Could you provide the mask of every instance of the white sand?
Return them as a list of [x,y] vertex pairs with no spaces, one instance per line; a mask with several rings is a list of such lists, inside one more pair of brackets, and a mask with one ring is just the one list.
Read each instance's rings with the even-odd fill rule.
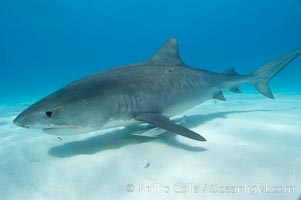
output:
[[0,200],[53,200],[77,200],[82,199],[89,200],[122,199],[200,199],[204,200],[225,199],[298,199],[301,193],[301,95],[276,94],[276,100],[269,100],[257,94],[226,94],[227,102],[210,101],[187,113],[185,125],[202,134],[208,141],[203,143],[166,133],[155,139],[129,135],[129,131],[125,129],[117,130],[106,133],[97,133],[66,137],[61,140],[55,136],[48,135],[39,130],[28,130],[13,126],[12,121],[17,113],[24,109],[24,105],[13,107],[0,106]]

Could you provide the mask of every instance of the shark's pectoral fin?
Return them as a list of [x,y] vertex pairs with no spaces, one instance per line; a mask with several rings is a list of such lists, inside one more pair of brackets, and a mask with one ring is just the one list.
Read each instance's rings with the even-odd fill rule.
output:
[[170,120],[166,117],[156,113],[142,113],[135,116],[135,119],[139,121],[148,123],[152,125],[171,132],[181,135],[188,138],[200,141],[206,141],[206,139],[200,135],[180,125],[176,124]]

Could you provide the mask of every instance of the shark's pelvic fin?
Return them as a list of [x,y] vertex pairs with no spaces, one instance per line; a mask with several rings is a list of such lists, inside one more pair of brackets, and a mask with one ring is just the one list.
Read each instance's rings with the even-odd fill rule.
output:
[[293,51],[284,55],[273,61],[259,68],[255,71],[253,72],[252,77],[253,75],[253,79],[251,82],[258,91],[266,97],[274,99],[274,97],[268,85],[268,82],[291,62],[298,57],[301,53],[301,48]]
[[217,93],[213,98],[218,100],[225,101],[226,101],[226,100],[222,91],[221,91]]
[[188,138],[200,141],[206,141],[206,139],[200,135],[180,125],[176,124],[166,117],[160,114],[154,113],[142,113],[135,116],[135,119],[139,121],[148,123],[152,125],[163,129]]
[[150,61],[160,64],[167,65],[185,65],[181,59],[179,55],[178,44],[176,39],[174,38],[172,38],[161,47],[153,56]]
[[237,87],[233,87],[228,89],[231,90],[229,91],[236,93],[242,93],[242,91]]

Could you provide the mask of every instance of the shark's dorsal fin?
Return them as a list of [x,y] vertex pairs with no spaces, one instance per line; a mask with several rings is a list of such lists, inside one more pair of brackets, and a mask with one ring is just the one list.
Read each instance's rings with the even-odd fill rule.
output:
[[184,64],[180,58],[179,53],[177,40],[174,37],[167,42],[155,53],[151,59],[151,61],[159,64],[170,65],[184,65]]

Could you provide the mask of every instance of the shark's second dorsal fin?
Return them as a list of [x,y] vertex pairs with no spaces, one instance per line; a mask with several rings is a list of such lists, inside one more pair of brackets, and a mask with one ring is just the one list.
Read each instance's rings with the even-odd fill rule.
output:
[[177,40],[174,37],[167,42],[155,53],[151,59],[151,61],[159,64],[170,65],[184,65],[184,64],[180,58],[179,53]]
[[234,76],[239,76],[239,75],[235,70],[234,68],[230,68],[228,69],[221,74],[227,75]]

